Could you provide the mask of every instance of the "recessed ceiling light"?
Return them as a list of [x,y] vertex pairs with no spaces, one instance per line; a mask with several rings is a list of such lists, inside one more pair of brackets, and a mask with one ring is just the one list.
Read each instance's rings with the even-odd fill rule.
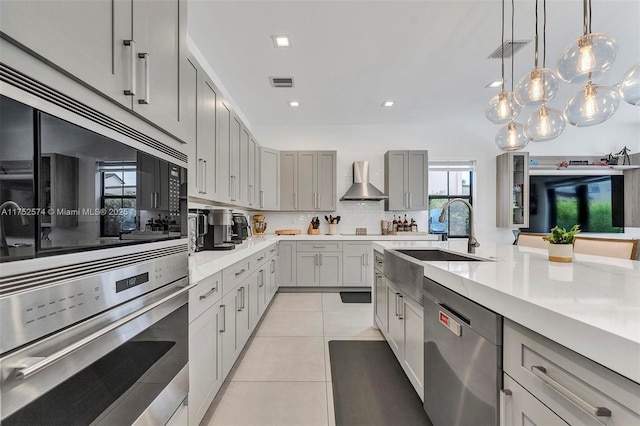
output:
[[492,81],[485,86],[485,88],[493,88],[500,87],[502,83],[502,80],[496,80]]
[[394,106],[395,102],[393,101],[386,101],[381,105],[384,107],[390,107]]
[[287,35],[271,35],[275,47],[291,47],[291,38]]
[[297,101],[289,101],[288,104],[291,107],[299,107],[299,102]]

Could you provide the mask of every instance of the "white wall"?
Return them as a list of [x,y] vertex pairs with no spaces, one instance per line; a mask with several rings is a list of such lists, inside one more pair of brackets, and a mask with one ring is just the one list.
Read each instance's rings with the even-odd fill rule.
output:
[[[495,227],[495,157],[501,153],[492,140],[500,128],[489,123],[472,126],[461,122],[457,124],[444,123],[416,126],[254,126],[251,130],[262,145],[281,150],[337,150],[337,190],[339,198],[351,184],[352,177],[351,166],[354,160],[368,160],[370,164],[370,181],[380,189],[384,191],[384,154],[387,150],[410,149],[429,149],[430,160],[476,160],[476,194],[474,204],[477,238],[481,241],[512,242],[513,238],[512,230]],[[595,127],[585,128],[567,128],[564,134],[554,141],[539,143],[530,143],[525,150],[533,156],[552,155],[601,155],[619,151],[625,144],[634,153],[640,151],[640,124],[617,124],[615,115],[611,120]],[[355,233],[355,226],[367,226],[369,233],[379,233],[379,219],[390,220],[392,213],[385,213],[383,202],[356,203],[339,201],[335,215],[341,215],[340,233]],[[285,213],[266,213],[270,233],[282,228],[300,229],[305,233],[310,218],[315,215],[310,212],[305,214]],[[420,230],[427,230],[427,212],[407,214],[416,218]],[[321,214],[322,232],[326,232],[326,223]],[[619,108],[633,108],[622,104]]]

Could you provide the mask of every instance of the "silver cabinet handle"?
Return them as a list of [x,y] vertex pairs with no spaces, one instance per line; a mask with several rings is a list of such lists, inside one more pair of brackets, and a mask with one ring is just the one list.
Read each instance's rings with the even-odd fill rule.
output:
[[155,192],[151,192],[150,195],[150,200],[151,208],[155,208]]
[[323,255],[321,254],[319,254],[319,259],[320,263],[319,263],[321,267],[323,264]]
[[590,404],[567,388],[548,375],[545,367],[539,366],[531,366],[532,373],[551,388],[567,399],[583,411],[592,416],[599,417],[611,417],[612,413],[607,407],[595,407]]
[[237,311],[242,311],[242,300],[241,302],[242,296],[242,288],[238,288],[237,290],[236,303],[236,307]]
[[145,95],[142,99],[138,99],[138,104],[149,104],[150,100],[150,80],[149,78],[150,70],[149,53],[139,53],[137,58],[144,59],[144,67],[145,89]]
[[365,254],[365,265],[367,265],[368,267],[369,263],[369,254],[367,254],[369,253]]
[[124,46],[128,46],[130,49],[130,72],[131,84],[130,89],[125,89],[124,94],[128,96],[135,96],[136,92],[136,61],[135,40],[124,40],[123,42]]
[[243,287],[245,286],[241,287],[242,293],[242,309],[244,310],[245,306],[246,308],[245,301],[245,287]]
[[240,275],[246,271],[246,269],[242,268],[244,269],[242,269],[238,272],[235,273],[235,276],[239,276]]
[[320,245],[314,245],[311,247],[316,248],[326,248],[326,246]]
[[410,192],[409,191],[408,207],[410,210],[412,206],[412,193]]
[[315,254],[314,257],[314,265],[317,266],[318,264],[318,254]]
[[260,199],[260,208],[264,208],[264,191],[262,190],[260,190],[260,195],[259,193]]
[[218,287],[217,286],[212,288],[211,287],[210,291],[209,291],[203,295],[201,295],[199,296],[199,300],[204,300],[208,298],[210,296],[217,291]]
[[220,305],[220,307],[221,313],[220,313],[222,320],[222,326],[220,330],[220,332],[226,332],[226,306],[224,305]]
[[248,201],[249,205],[253,205],[253,200],[254,196],[253,191],[253,185],[249,184],[248,187]]
[[275,260],[272,260],[271,262],[271,266],[270,271],[271,273],[275,273]]
[[500,414],[499,425],[501,426],[505,426],[511,422],[507,421],[506,399],[508,396],[512,396],[512,391],[508,389],[504,389],[500,390]]
[[203,189],[202,193],[207,193],[207,184],[206,186],[207,178],[206,180],[207,172],[207,161],[203,159],[202,178],[202,185]]
[[400,307],[400,312],[398,316],[399,319],[402,320],[404,319],[405,313],[404,311],[405,305],[403,301],[403,296],[401,295],[399,295]]
[[172,294],[148,306],[130,314],[120,319],[80,340],[46,357],[40,361],[28,367],[20,369],[16,373],[16,377],[20,379],[25,379],[59,361],[69,355],[101,338],[108,333],[132,321],[163,304],[185,293],[194,288],[196,284],[192,284],[187,286]]
[[264,270],[260,270],[259,272],[260,284],[259,283],[258,287],[263,287],[264,285]]
[[294,208],[297,209],[298,207],[298,195],[295,191],[293,194],[294,200]]
[[397,317],[399,316],[398,309],[398,301],[399,293],[395,293],[395,316]]
[[196,173],[196,185],[200,194],[204,193],[202,185],[203,185],[203,166],[204,168],[203,161],[205,161],[201,158],[198,158]]
[[259,258],[258,257],[257,262],[261,261],[266,257],[264,256],[263,256]]

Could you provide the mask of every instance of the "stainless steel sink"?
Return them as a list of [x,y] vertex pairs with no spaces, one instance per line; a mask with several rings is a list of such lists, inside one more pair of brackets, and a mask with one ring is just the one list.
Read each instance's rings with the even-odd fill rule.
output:
[[435,249],[431,250],[395,250],[397,251],[419,260],[422,261],[483,261],[483,259],[476,258],[463,255]]

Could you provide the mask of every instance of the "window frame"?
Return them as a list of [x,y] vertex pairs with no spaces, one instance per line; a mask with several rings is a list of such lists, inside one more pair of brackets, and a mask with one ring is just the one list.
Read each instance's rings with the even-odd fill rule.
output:
[[[440,162],[429,163],[429,172],[447,172],[446,181],[447,195],[433,194],[428,194],[429,206],[431,211],[431,200],[450,200],[456,198],[464,199],[473,206],[475,182],[475,161],[451,162],[444,161]],[[450,173],[461,172],[464,171],[469,172],[469,195],[455,194],[450,194]],[[446,233],[448,238],[469,238],[468,234],[461,235],[455,234],[451,234],[451,221],[447,219],[447,229]],[[431,228],[431,221],[429,220],[428,226],[429,233],[432,233]],[[451,213],[449,206],[447,213],[447,218],[449,218]],[[436,231],[436,235],[441,233]]]
[[[105,168],[114,166],[110,162],[108,165],[104,164],[99,164],[99,171],[101,175],[100,192],[100,205],[101,209],[106,209],[106,200],[120,200],[122,206],[124,200],[132,200],[137,201],[137,182],[136,183],[136,193],[133,195],[124,195],[124,186],[123,188],[122,195],[105,195],[105,187],[107,174],[128,171],[136,171],[135,165],[132,169],[130,162],[123,162],[121,169],[113,168]],[[121,235],[107,235],[105,231],[106,226],[105,221],[109,215],[100,213],[100,237],[118,237]],[[137,216],[137,205],[135,208]],[[137,181],[137,175],[135,180]]]

